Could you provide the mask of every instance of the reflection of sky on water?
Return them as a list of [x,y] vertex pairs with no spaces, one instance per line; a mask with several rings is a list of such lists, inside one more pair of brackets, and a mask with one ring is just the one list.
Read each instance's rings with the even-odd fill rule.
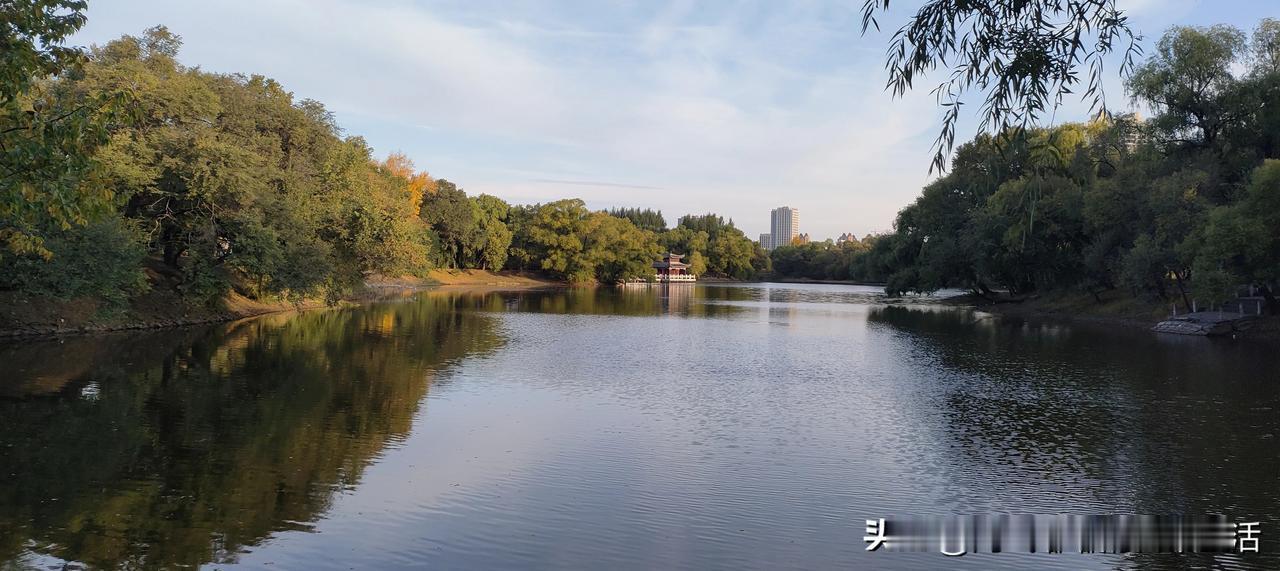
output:
[[[321,410],[242,428],[268,434],[294,423],[337,428],[374,447],[343,451],[359,468],[354,480],[326,488],[313,511],[278,521],[266,540],[246,541],[225,559],[251,567],[270,563],[283,568],[533,567],[704,568],[958,567],[965,568],[1182,568],[1187,563],[1216,564],[1205,558],[999,555],[944,560],[933,554],[863,553],[863,519],[899,515],[995,512],[1280,514],[1276,482],[1276,390],[1268,383],[1277,357],[1239,344],[1177,343],[1139,332],[1003,319],[926,300],[878,300],[870,287],[789,285],[610,288],[471,294],[435,292],[366,309],[347,310],[264,343],[233,336],[193,352],[177,339],[170,362],[198,370],[213,362],[222,382],[242,383],[297,371],[286,364],[361,362],[359,390]],[[331,424],[347,403],[399,419],[398,428],[380,436],[367,425]],[[427,382],[419,401],[408,402],[382,390],[385,381],[408,388]],[[120,382],[100,378],[95,400],[118,403]],[[245,349],[276,347],[288,338],[294,350],[266,362]],[[303,380],[300,388],[335,382],[326,374]],[[268,392],[251,398],[288,405]],[[1231,569],[1236,559],[1219,556],[1216,565]]]

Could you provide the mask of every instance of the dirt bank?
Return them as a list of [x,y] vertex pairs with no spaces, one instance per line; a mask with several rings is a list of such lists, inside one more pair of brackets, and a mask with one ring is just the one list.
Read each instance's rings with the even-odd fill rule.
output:
[[432,270],[427,277],[427,281],[435,285],[448,286],[471,286],[532,288],[565,285],[562,282],[550,279],[540,275],[526,272],[512,272],[508,271],[496,272],[481,270]]

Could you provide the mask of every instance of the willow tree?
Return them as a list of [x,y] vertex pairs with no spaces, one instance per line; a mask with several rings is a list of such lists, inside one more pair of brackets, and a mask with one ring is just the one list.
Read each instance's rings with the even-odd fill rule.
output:
[[[906,94],[926,73],[942,67],[947,76],[931,90],[945,111],[940,134],[935,141],[931,171],[943,171],[954,142],[956,125],[966,93],[977,91],[985,97],[980,109],[983,132],[1000,133],[1032,127],[1059,107],[1064,98],[1084,85],[1083,97],[1091,102],[1093,111],[1105,114],[1104,63],[1107,56],[1122,48],[1121,74],[1129,72],[1141,50],[1126,16],[1116,7],[1116,0],[927,0],[892,37],[887,52],[888,89],[897,97]],[[879,25],[877,15],[888,11],[891,0],[864,0],[862,32]],[[1088,67],[1082,77],[1079,67]]]

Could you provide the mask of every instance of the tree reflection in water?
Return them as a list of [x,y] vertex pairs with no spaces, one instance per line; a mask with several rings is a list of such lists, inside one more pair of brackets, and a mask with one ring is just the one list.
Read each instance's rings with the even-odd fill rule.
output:
[[364,469],[387,447],[404,438],[437,370],[457,358],[498,348],[503,342],[492,320],[476,312],[454,311],[459,301],[451,296],[426,296],[368,307],[270,316],[220,327],[89,337],[0,347],[0,361],[17,374],[0,384],[0,562],[36,555],[106,567],[164,568],[221,561],[279,531],[306,527],[328,508],[336,493],[357,483]]

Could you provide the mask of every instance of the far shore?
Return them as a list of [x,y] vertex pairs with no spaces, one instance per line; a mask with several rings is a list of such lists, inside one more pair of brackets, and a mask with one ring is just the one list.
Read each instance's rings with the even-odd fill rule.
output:
[[[221,307],[216,309],[189,304],[170,289],[159,286],[131,301],[128,307],[113,313],[102,312],[98,301],[90,299],[56,300],[23,296],[8,292],[0,293],[0,339],[33,339],[129,330],[148,330],[227,322],[270,314],[357,305],[361,303],[409,295],[418,291],[435,289],[453,291],[484,292],[570,287],[569,283],[532,272],[436,269],[421,277],[409,276],[397,277],[371,276],[364,289],[334,304],[318,299],[264,301],[251,299],[233,292],[224,299]],[[1077,323],[1091,323],[1147,330],[1164,318],[1166,309],[1162,304],[1141,303],[1121,295],[1102,294],[1102,301],[1083,294],[1051,294],[1025,298],[985,297],[970,293],[946,298],[944,303],[1009,317]],[[842,280],[774,279],[751,281],[705,276],[698,281],[713,284],[756,283],[853,285],[879,287],[883,284]],[[1268,317],[1259,321],[1247,336],[1251,338],[1280,339],[1280,317]]]
[[317,297],[295,301],[283,300],[267,301],[251,299],[233,292],[224,298],[220,309],[191,305],[167,288],[158,285],[151,291],[132,300],[127,308],[104,316],[99,300],[87,299],[60,300],[25,296],[6,291],[0,297],[0,339],[27,339],[131,330],[148,330],[227,322],[281,312],[301,311],[356,304],[427,289],[494,291],[562,287],[567,283],[526,272],[493,272],[481,270],[433,270],[424,277],[396,277],[372,276],[364,289],[332,305]]
[[783,278],[775,277],[764,280],[764,282],[794,284],[824,284],[847,285],[878,287],[883,287],[885,282],[872,282],[849,280],[818,280],[803,278]]

